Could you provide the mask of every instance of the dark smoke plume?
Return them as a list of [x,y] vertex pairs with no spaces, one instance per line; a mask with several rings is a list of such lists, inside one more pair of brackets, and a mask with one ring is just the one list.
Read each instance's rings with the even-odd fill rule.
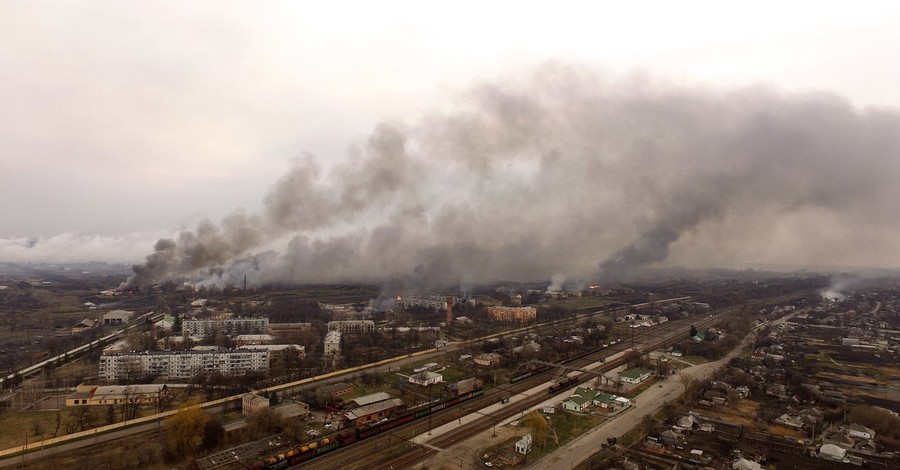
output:
[[669,263],[691,267],[764,265],[833,265],[900,264],[900,251],[893,240],[900,226],[894,210],[900,191],[900,115],[890,110],[857,110],[840,98],[825,94],[787,95],[760,88],[725,91],[671,86],[642,76],[617,82],[584,69],[554,64],[523,79],[474,86],[457,112],[429,117],[413,127],[391,122],[378,126],[369,140],[339,165],[326,170],[309,157],[279,180],[265,198],[265,210],[256,216],[237,212],[218,225],[207,222],[173,240],[161,240],[129,282],[141,286],[184,275],[200,282],[236,282],[249,271],[256,282],[379,282],[405,291],[493,281],[626,279],[648,266]]

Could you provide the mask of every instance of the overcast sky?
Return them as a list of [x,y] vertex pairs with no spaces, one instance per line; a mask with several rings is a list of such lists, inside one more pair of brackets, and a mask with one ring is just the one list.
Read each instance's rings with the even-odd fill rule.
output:
[[[649,76],[671,88],[708,89],[718,93],[757,88],[790,96],[831,94],[861,114],[878,107],[893,113],[900,105],[900,2],[722,2],[718,1],[646,2],[247,2],[117,1],[0,1],[0,239],[0,261],[98,260],[136,262],[152,251],[156,238],[174,235],[206,219],[216,222],[239,207],[254,215],[266,211],[264,202],[278,179],[313,155],[325,175],[354,149],[365,147],[378,123],[388,122],[415,128],[435,116],[455,113],[478,84],[499,84],[532,74],[549,63],[583,67],[618,82]],[[733,249],[713,261],[723,264],[753,263],[761,251]],[[722,226],[687,236],[703,244],[734,229]],[[873,254],[838,261],[871,265],[880,257]],[[822,251],[795,261],[805,265]],[[837,240],[821,251],[839,250]],[[900,261],[895,249],[887,263]]]

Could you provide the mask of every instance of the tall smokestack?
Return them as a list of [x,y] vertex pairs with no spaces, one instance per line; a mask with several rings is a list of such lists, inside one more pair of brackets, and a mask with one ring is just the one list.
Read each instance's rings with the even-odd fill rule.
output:
[[246,292],[247,290],[247,276],[248,275],[244,274],[243,279],[243,291]]
[[453,314],[452,310],[453,302],[453,298],[452,296],[448,296],[446,297],[447,307],[447,311],[446,322],[449,328],[453,321]]

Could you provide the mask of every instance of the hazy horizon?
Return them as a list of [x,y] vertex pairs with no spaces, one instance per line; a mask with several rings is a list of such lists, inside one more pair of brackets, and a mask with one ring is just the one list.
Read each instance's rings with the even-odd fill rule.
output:
[[354,281],[426,286],[508,279],[581,281],[599,275],[620,280],[645,267],[730,268],[757,266],[855,269],[900,267],[895,208],[900,186],[900,68],[892,59],[900,48],[900,33],[889,23],[900,7],[888,1],[854,11],[841,4],[756,4],[751,8],[701,2],[689,9],[663,2],[646,7],[573,2],[558,10],[515,4],[480,7],[466,3],[451,11],[404,2],[399,17],[388,9],[353,3],[310,10],[284,2],[253,9],[230,3],[123,5],[116,2],[89,5],[12,2],[0,6],[0,57],[8,66],[0,75],[3,123],[1,188],[0,262],[108,261],[142,265],[135,283],[185,276],[204,282],[226,282],[249,272],[262,281]]

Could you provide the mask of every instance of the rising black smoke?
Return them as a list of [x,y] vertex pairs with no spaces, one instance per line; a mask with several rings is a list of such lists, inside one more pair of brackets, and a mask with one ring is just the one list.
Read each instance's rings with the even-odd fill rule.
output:
[[695,266],[756,263],[821,264],[900,262],[900,252],[874,253],[898,228],[893,205],[900,193],[900,116],[891,110],[858,110],[831,94],[786,95],[765,89],[722,91],[672,86],[641,77],[615,82],[583,68],[557,65],[545,66],[526,79],[476,85],[458,111],[429,117],[414,127],[390,122],[378,126],[370,139],[339,166],[326,171],[311,156],[282,177],[264,199],[265,209],[259,216],[236,212],[217,225],[207,222],[173,240],[160,240],[144,265],[136,266],[130,284],[145,285],[180,276],[234,283],[249,270],[257,282],[383,282],[405,290],[503,280],[587,279],[598,275],[613,280],[627,278],[643,267],[670,261]]

